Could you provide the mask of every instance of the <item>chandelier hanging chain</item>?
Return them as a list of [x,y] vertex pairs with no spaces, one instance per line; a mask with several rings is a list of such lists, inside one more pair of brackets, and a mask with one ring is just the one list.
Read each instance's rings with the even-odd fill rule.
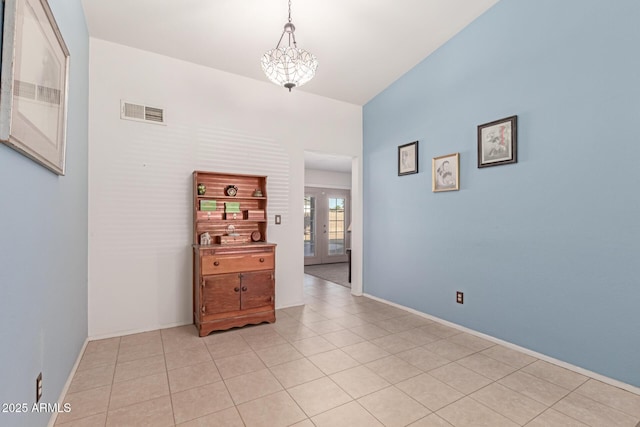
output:
[[288,24],[285,25],[283,32],[276,46],[276,49],[279,48],[283,38],[285,34],[288,34],[288,45],[291,46],[291,42],[293,39],[293,44],[296,49],[297,47],[297,43],[295,37],[295,27],[292,22],[291,13],[291,0],[289,0],[288,5]]
[[[289,46],[291,46],[291,39],[293,39],[293,43],[295,48],[297,48],[297,44],[295,38],[295,26],[293,26],[291,15],[291,0],[289,0],[288,5],[288,21],[291,25],[289,33]],[[287,31],[287,29],[285,26],[285,31]]]
[[[283,38],[286,32],[286,29],[282,34],[276,46],[276,49],[279,48]],[[289,44],[290,46],[290,41]]]

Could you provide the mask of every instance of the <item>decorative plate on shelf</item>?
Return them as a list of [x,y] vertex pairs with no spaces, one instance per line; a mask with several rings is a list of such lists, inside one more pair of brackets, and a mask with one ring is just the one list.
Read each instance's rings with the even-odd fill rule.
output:
[[253,242],[257,242],[261,240],[261,234],[259,231],[255,231],[251,233],[251,239]]
[[230,185],[226,187],[225,192],[228,196],[232,196],[232,197],[236,196],[238,191],[238,187],[234,185]]

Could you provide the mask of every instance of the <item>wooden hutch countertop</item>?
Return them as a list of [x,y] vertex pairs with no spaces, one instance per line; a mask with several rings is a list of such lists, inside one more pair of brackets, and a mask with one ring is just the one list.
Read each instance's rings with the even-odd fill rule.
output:
[[193,248],[197,250],[200,249],[215,249],[238,248],[252,248],[271,247],[278,246],[274,243],[264,242],[250,242],[248,243],[221,244],[212,244],[208,245],[192,244]]

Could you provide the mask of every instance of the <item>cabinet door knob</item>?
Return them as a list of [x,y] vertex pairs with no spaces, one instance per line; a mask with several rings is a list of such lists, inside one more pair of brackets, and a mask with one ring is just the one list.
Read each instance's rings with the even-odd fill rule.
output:
[[203,305],[201,310],[203,314],[204,312],[205,314],[205,306]]
[[265,261],[265,259],[264,258],[260,258],[259,261],[260,263],[261,261],[261,263]]
[[245,292],[247,291],[247,287],[242,287],[242,291],[246,291]]
[[219,266],[220,262],[219,264],[219,261],[215,261],[214,264],[214,266]]
[[234,289],[235,292],[239,292],[240,290],[240,288],[236,287]]

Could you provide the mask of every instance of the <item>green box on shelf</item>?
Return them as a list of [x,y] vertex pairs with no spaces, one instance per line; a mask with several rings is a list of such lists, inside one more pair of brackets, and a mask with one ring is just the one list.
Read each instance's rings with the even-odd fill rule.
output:
[[200,203],[200,210],[203,211],[214,211],[217,209],[217,205],[216,200],[201,200]]
[[240,211],[240,203],[238,202],[225,202],[225,212],[230,213],[239,213]]

